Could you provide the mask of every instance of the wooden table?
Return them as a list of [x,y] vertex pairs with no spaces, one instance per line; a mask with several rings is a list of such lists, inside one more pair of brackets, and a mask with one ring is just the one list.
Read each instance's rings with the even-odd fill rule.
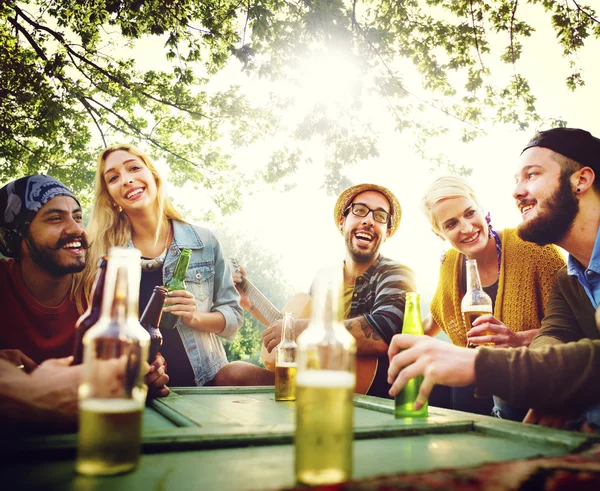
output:
[[[132,473],[104,478],[92,478],[75,475],[76,434],[26,437],[1,445],[2,463],[10,468],[8,489],[90,490],[216,490],[233,491],[286,488],[295,486],[293,467],[294,402],[275,402],[272,387],[233,388],[175,388],[169,397],[154,401],[144,412],[143,454],[138,468]],[[432,407],[426,420],[394,420],[393,401],[358,395],[354,398],[355,408],[354,480],[389,474],[448,468],[455,469],[511,460],[565,455],[586,447],[598,440],[587,435],[550,429]]]

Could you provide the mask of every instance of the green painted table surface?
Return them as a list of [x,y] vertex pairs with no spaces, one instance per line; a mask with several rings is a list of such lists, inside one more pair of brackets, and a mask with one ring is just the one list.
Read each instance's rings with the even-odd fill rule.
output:
[[[143,453],[138,469],[131,473],[107,478],[92,478],[76,475],[74,468],[76,434],[21,437],[0,449],[3,464],[11,469],[8,489],[93,490],[243,490],[276,489],[294,486],[293,462],[294,402],[275,402],[272,388],[175,388],[169,397],[154,401],[144,412]],[[542,456],[558,456],[577,451],[597,440],[586,435],[521,424],[455,411],[430,407],[428,419],[398,420],[393,419],[393,401],[364,396],[355,396],[354,479],[397,473],[447,468],[471,467],[482,464]]]

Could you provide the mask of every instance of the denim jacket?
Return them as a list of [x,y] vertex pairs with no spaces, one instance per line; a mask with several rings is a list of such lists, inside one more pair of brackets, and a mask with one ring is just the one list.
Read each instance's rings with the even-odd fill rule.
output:
[[233,284],[232,275],[228,262],[224,259],[218,239],[208,229],[173,220],[174,238],[167,254],[163,268],[163,284],[167,283],[172,277],[181,249],[186,248],[191,249],[191,257],[185,281],[187,290],[195,296],[197,310],[201,312],[221,312],[225,319],[225,326],[222,332],[218,335],[189,327],[178,320],[176,325],[195,375],[195,383],[200,387],[214,378],[216,374],[228,361],[221,341],[218,336],[231,341],[241,326],[243,319],[243,311],[239,304],[239,295]]

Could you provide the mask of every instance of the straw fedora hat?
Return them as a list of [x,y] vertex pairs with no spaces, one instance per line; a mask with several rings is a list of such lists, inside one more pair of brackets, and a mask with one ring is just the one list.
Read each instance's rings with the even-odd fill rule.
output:
[[393,193],[386,188],[382,186],[374,184],[368,184],[358,184],[347,189],[340,194],[334,208],[334,218],[336,227],[339,227],[340,220],[344,211],[350,204],[356,195],[368,191],[373,191],[378,192],[385,196],[389,203],[391,208],[391,214],[390,237],[395,233],[399,225],[402,213],[400,203]]

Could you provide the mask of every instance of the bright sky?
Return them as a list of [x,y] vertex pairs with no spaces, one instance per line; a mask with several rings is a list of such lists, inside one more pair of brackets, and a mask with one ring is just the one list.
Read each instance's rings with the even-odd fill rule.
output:
[[[252,239],[279,261],[293,291],[306,291],[319,268],[344,258],[344,243],[333,221],[333,208],[337,197],[327,196],[322,188],[323,148],[318,143],[305,149],[313,156],[313,165],[300,168],[295,177],[296,188],[285,192],[281,186],[248,195],[240,212],[224,220],[224,226]],[[422,299],[422,309],[426,310],[436,287],[440,256],[444,245],[430,230],[425,218],[418,211],[419,200],[425,189],[436,176],[426,164],[411,152],[407,134],[400,135],[393,130],[394,123],[385,108],[374,103],[365,105],[365,111],[378,111],[377,118],[380,122],[380,157],[346,170],[353,183],[370,182],[386,185],[399,199],[403,208],[402,222],[396,236],[383,245],[382,254],[407,264],[416,272]],[[563,84],[569,68],[549,26],[535,25],[536,33],[525,45],[518,67],[529,81],[537,100],[538,111],[544,116],[565,119],[569,126],[583,128],[600,137],[600,98],[597,91],[600,86],[600,68],[597,62],[600,44],[598,40],[588,39],[578,59],[587,85],[572,93]],[[454,160],[474,169],[471,180],[486,210],[491,212],[493,225],[497,228],[516,226],[520,219],[511,196],[517,160],[522,148],[535,131],[518,132],[499,127],[488,129],[488,135],[468,145],[461,145],[450,139],[440,139],[430,142]],[[297,68],[300,85],[294,89],[299,102],[297,107],[304,108],[318,97],[325,101],[335,101],[347,96],[352,78],[360,75],[354,68],[331,57],[305,61],[306,65]],[[266,164],[274,142],[257,142],[252,147],[235,152],[233,158],[241,171],[250,172]],[[213,83],[239,83],[244,91],[256,99],[262,99],[273,87],[248,78],[233,65]],[[193,210],[197,207],[198,193],[191,193],[184,199],[178,189],[178,202]],[[419,90],[415,79],[414,88],[408,78],[409,89]],[[441,122],[449,124],[445,116],[440,113]],[[253,265],[245,265],[251,274]],[[498,66],[499,73],[507,68]]]

